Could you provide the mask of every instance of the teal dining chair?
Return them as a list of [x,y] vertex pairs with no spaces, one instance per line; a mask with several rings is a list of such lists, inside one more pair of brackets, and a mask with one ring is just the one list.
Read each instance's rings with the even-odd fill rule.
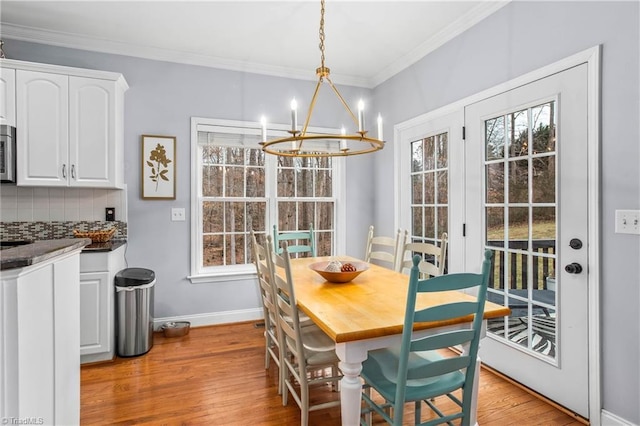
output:
[[[415,406],[415,425],[428,426],[451,422],[457,419],[464,425],[470,425],[474,380],[478,366],[478,352],[492,253],[486,249],[481,273],[454,273],[421,280],[419,266],[421,259],[419,255],[414,256],[409,281],[407,303],[401,344],[399,348],[387,348],[369,352],[368,359],[364,362],[361,375],[364,381],[362,398],[364,402],[362,413],[365,419],[370,421],[372,412],[378,413],[391,425],[403,425],[404,403],[413,402]],[[415,308],[420,293],[432,293],[472,289],[477,291],[475,299],[463,302],[442,304],[422,309]],[[455,323],[457,318],[473,316],[473,320],[468,328],[441,332],[419,338],[412,338],[414,324],[419,322],[448,321]],[[442,412],[435,404],[434,399],[444,394],[454,402],[455,412]],[[437,350],[461,345],[464,351],[451,357],[443,357]],[[421,412],[423,402],[437,415],[435,419],[423,422]],[[373,388],[385,402],[376,402],[371,392]],[[452,394],[461,389],[461,396]]]
[[278,232],[277,226],[273,225],[273,235],[274,247],[277,254],[283,254],[282,243],[286,242],[288,246],[288,251],[290,255],[297,255],[301,253],[309,253],[309,256],[316,257],[316,250],[314,233],[312,224],[308,231],[288,231]]

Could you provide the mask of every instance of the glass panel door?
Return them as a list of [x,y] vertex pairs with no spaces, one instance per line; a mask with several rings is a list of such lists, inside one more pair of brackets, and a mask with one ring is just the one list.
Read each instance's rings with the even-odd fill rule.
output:
[[494,335],[514,343],[526,350],[535,352],[555,362],[556,358],[556,286],[555,276],[556,254],[556,197],[555,100],[510,112],[484,121],[485,145],[485,173],[486,185],[485,204],[486,224],[485,245],[495,251],[495,260],[490,281],[488,300],[511,308],[511,316],[489,320],[488,331]]

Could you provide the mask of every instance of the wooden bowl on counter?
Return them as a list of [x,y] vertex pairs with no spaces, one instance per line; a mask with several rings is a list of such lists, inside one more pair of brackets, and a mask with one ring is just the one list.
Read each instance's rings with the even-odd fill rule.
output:
[[76,229],[73,230],[74,236],[77,238],[87,238],[91,239],[95,243],[101,243],[109,241],[113,236],[117,228],[112,228],[108,230],[90,231],[80,231]]

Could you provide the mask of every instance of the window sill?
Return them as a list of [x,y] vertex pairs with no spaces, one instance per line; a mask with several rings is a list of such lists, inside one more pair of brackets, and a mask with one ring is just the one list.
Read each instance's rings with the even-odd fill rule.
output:
[[191,282],[191,284],[203,284],[220,282],[243,281],[252,280],[256,278],[256,273],[255,268],[242,268],[244,269],[232,270],[228,270],[216,272],[205,272],[187,276],[187,277]]

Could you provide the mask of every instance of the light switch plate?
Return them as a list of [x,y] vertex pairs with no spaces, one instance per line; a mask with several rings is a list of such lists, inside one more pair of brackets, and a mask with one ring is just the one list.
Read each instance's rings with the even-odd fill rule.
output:
[[185,209],[183,208],[172,208],[171,211],[171,220],[174,221],[185,221]]
[[635,234],[640,235],[640,210],[615,210],[615,233],[631,234]]

